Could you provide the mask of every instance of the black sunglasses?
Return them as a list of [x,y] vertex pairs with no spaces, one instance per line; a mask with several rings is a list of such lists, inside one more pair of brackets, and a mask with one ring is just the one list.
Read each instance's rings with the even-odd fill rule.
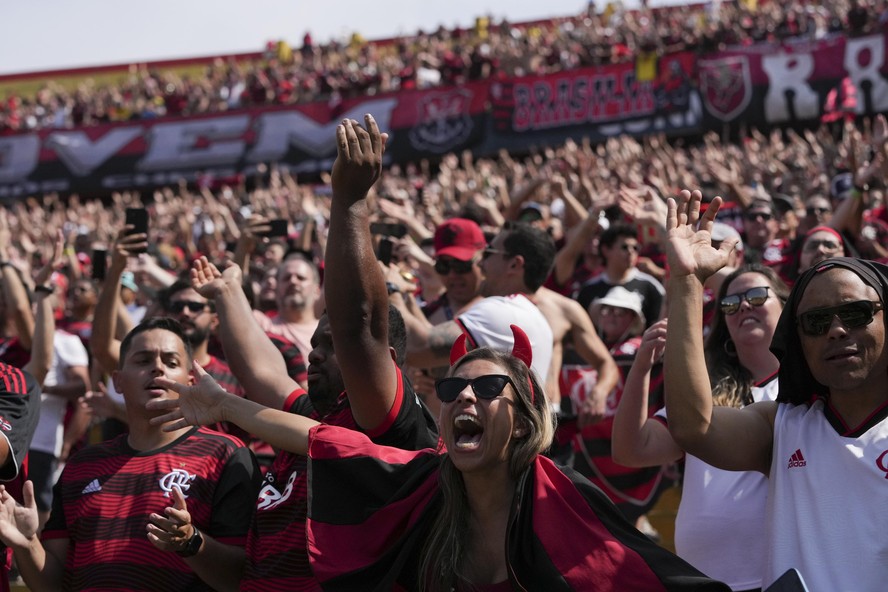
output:
[[832,210],[827,207],[807,207],[806,210],[806,214],[810,216],[819,215],[819,214],[828,213]]
[[752,307],[759,307],[765,304],[769,295],[769,287],[754,287],[744,292],[735,294],[727,295],[720,301],[720,306],[722,313],[729,316],[738,312],[743,300],[747,301]]
[[443,378],[436,381],[435,386],[438,398],[443,402],[453,402],[466,387],[470,384],[476,397],[480,399],[491,400],[499,396],[507,384],[514,384],[508,375],[490,374],[476,377],[471,379],[456,377]]
[[439,259],[435,261],[434,270],[441,275],[447,275],[452,271],[458,274],[465,274],[471,272],[474,264],[474,260],[462,261],[455,259]]
[[884,308],[882,303],[862,300],[836,306],[811,310],[801,314],[797,317],[797,321],[803,333],[810,336],[818,336],[826,334],[831,327],[834,317],[838,317],[841,323],[848,329],[863,327],[871,323],[876,313]]
[[747,213],[745,217],[749,221],[755,221],[760,218],[765,221],[769,221],[774,218],[773,214],[765,212],[750,212],[752,213]]
[[180,314],[187,308],[192,313],[198,313],[202,312],[208,308],[208,304],[204,302],[205,303],[190,301],[176,301],[174,302],[170,302],[168,308],[169,312],[176,314]]

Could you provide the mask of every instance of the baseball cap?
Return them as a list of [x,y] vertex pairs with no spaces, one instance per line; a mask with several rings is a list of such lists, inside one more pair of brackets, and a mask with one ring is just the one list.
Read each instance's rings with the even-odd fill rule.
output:
[[782,214],[795,209],[795,200],[791,196],[781,193],[776,193],[772,195],[772,199],[777,210]]
[[527,202],[518,214],[517,219],[522,222],[530,222],[539,221],[544,218],[544,212],[541,204],[534,202]]
[[434,236],[435,257],[446,256],[463,261],[469,261],[475,256],[477,252],[485,248],[487,244],[483,233],[479,225],[471,220],[463,218],[451,218],[440,224],[436,229]]
[[129,271],[123,271],[121,278],[121,286],[129,289],[134,292],[138,292],[139,290],[135,280],[133,272]]

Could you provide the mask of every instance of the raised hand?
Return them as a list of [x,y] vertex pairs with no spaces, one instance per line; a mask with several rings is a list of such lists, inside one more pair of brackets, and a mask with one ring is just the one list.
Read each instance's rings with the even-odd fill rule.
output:
[[55,240],[53,246],[53,252],[51,257],[47,262],[39,271],[35,277],[35,285],[47,285],[51,277],[53,272],[60,270],[67,262],[65,255],[64,257],[65,238],[61,229],[57,229]]
[[0,487],[0,541],[11,547],[27,547],[31,539],[36,536],[39,522],[34,492],[34,487],[32,481],[26,481],[23,487],[23,493],[24,505],[19,505],[2,484]]
[[644,332],[641,343],[637,351],[635,361],[640,364],[649,371],[654,364],[661,359],[665,350],[667,331],[667,319],[665,318],[655,323]]
[[722,203],[721,197],[715,197],[704,214],[700,215],[702,195],[698,190],[693,191],[683,190],[676,199],[669,198],[667,202],[668,211],[667,216],[667,257],[671,277],[695,275],[701,283],[727,264],[728,256],[734,248],[737,239],[728,239],[722,242],[718,249],[713,248],[711,242],[711,230],[718,210]]
[[113,246],[112,252],[111,263],[111,268],[121,270],[125,269],[129,258],[136,256],[139,252],[143,252],[148,246],[148,241],[147,234],[143,233],[133,234],[126,234],[135,227],[131,225],[126,225],[119,231]]
[[381,175],[383,156],[388,135],[380,132],[374,118],[368,114],[365,118],[366,129],[353,120],[344,120],[336,129],[337,157],[332,169],[332,183],[334,200],[344,200],[347,204],[363,199]]
[[177,552],[183,550],[186,544],[193,536],[195,528],[192,523],[192,519],[187,507],[184,494],[178,487],[174,487],[170,494],[173,499],[173,505],[166,508],[163,516],[153,513],[149,515],[149,522],[147,526],[147,538],[157,548],[166,551]]
[[225,397],[234,395],[226,392],[197,362],[193,361],[193,373],[198,382],[192,385],[183,384],[161,377],[155,379],[156,383],[179,394],[179,399],[153,399],[146,403],[146,408],[150,411],[166,411],[167,413],[151,418],[150,425],[163,425],[163,431],[170,432],[194,425],[209,425],[226,420],[224,406]]
[[191,281],[193,289],[206,298],[212,299],[225,289],[234,288],[241,289],[242,271],[237,265],[231,264],[222,272],[203,255],[193,263],[191,271]]

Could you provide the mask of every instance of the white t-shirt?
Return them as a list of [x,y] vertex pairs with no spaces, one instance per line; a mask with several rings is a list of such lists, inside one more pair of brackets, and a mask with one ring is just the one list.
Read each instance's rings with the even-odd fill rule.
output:
[[763,585],[768,586],[791,566],[799,570],[811,592],[860,592],[888,590],[888,419],[885,408],[877,410],[864,426],[849,428],[819,399],[811,405],[779,404],[775,420],[767,520],[770,549]]
[[[42,393],[41,398],[41,405],[40,414],[31,445],[30,449],[52,454],[57,458],[60,454],[63,443],[64,427],[63,423],[67,405],[67,399],[56,395]],[[56,386],[61,382],[65,382],[65,374],[68,368],[78,366],[87,367],[89,363],[88,354],[79,337],[61,330],[56,330],[54,334],[53,347],[53,361],[44,381],[44,386]]]
[[546,381],[552,357],[554,337],[550,326],[540,310],[525,295],[516,294],[508,296],[496,296],[484,298],[455,320],[468,335],[472,343],[479,347],[491,347],[498,350],[511,351],[514,344],[514,338],[510,325],[515,324],[524,331],[530,340],[533,354],[532,368],[542,383]]
[[[767,549],[765,518],[768,488],[768,480],[763,474],[752,471],[727,471],[716,468],[687,453],[685,461],[682,495],[675,523],[675,541],[676,553],[706,575],[726,583],[734,590],[749,590],[761,587]],[[777,400],[778,383],[776,374],[769,382],[751,389],[754,402]],[[665,409],[656,414],[665,418]]]

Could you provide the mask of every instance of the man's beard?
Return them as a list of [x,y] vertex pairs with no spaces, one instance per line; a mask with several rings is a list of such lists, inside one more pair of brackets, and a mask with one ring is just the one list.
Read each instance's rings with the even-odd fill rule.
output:
[[185,336],[188,343],[193,349],[201,345],[209,339],[210,333],[210,328],[199,328],[194,326],[186,327]]

